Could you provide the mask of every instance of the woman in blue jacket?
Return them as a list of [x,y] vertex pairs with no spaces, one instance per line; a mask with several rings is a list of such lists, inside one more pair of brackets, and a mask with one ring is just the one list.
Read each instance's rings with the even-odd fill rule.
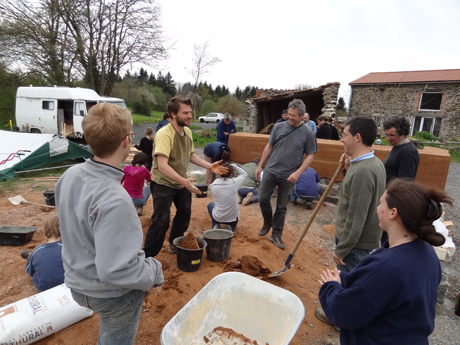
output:
[[340,328],[340,345],[355,344],[415,344],[419,345],[428,344],[428,337],[434,329],[435,310],[438,286],[441,279],[441,271],[439,261],[432,245],[439,246],[445,242],[444,236],[436,231],[432,223],[442,215],[441,201],[451,205],[452,201],[442,190],[427,189],[415,182],[403,179],[395,179],[389,183],[377,209],[380,227],[388,234],[388,241],[366,258],[353,270],[349,273],[328,270],[321,275],[319,298],[324,311],[331,322]]

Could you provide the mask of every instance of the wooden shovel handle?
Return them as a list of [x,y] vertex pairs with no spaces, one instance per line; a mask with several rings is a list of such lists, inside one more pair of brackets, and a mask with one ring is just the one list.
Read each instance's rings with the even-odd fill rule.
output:
[[27,203],[27,204],[31,204],[45,207],[54,208],[56,207],[54,206],[52,206],[44,204],[37,203],[26,201],[22,201],[22,204]]
[[307,232],[316,215],[321,207],[329,192],[336,180],[339,173],[343,170],[344,166],[344,162],[341,162],[337,168],[325,191],[318,202],[309,219],[301,235],[296,242],[290,253],[289,257],[295,256],[294,255]]

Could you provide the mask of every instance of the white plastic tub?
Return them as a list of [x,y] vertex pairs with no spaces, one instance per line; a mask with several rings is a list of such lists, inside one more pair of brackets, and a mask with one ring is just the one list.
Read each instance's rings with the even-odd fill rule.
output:
[[164,327],[161,334],[161,345],[195,345],[206,344],[203,337],[219,326],[229,328],[260,344],[281,345],[290,343],[305,315],[305,309],[300,299],[289,291],[243,273],[235,272],[229,272],[218,275],[214,278],[187,303]]

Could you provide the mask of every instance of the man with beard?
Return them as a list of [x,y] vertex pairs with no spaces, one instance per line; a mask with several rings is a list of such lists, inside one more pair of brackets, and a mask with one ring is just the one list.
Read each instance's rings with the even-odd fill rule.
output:
[[191,214],[191,193],[201,194],[200,190],[194,185],[195,178],[187,178],[187,169],[189,162],[210,170],[214,173],[221,175],[229,170],[218,165],[223,161],[212,163],[207,162],[194,153],[194,147],[190,127],[192,115],[192,100],[179,95],[171,99],[168,103],[167,109],[172,118],[172,122],[158,132],[155,138],[153,153],[152,181],[150,186],[153,197],[154,211],[152,217],[152,223],[146,235],[144,251],[147,257],[152,257],[157,255],[161,249],[170,223],[170,212],[171,204],[175,203],[176,211],[169,238],[169,253],[175,254],[176,249],[173,243],[174,239],[183,235],[189,226]]

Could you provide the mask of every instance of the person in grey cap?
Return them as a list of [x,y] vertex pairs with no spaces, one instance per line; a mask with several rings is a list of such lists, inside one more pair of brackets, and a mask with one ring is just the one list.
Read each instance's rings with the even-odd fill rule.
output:
[[225,113],[223,119],[218,123],[216,127],[217,133],[217,141],[225,144],[228,145],[229,138],[230,134],[232,134],[236,133],[236,128],[235,123],[231,120],[231,116],[229,113]]

